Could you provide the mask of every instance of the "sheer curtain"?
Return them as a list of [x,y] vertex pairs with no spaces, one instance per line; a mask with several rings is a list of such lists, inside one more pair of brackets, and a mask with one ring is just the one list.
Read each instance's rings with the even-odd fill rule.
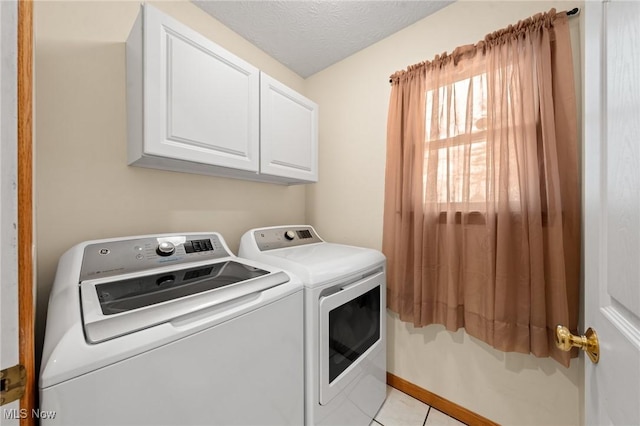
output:
[[578,168],[576,105],[572,59],[567,14],[551,10],[489,35],[475,45],[465,46],[393,75],[388,121],[383,250],[388,259],[388,305],[403,320],[418,326],[443,323],[449,331],[464,327],[468,333],[499,349],[552,357],[568,367],[570,355],[554,348],[555,325],[562,324],[576,332],[578,317],[580,265],[580,186]]

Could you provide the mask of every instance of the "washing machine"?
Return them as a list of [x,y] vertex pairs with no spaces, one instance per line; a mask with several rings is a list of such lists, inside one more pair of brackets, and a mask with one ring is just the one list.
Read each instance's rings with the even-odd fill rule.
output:
[[300,280],[276,267],[234,256],[219,233],[206,232],[141,236],[90,241],[76,245],[61,257],[50,296],[39,386],[41,410],[56,413],[47,420],[47,425],[297,425],[303,424],[303,287]]
[[239,256],[281,268],[300,278],[304,286],[305,372],[305,425],[369,425],[384,401],[386,393],[386,286],[385,257],[377,250],[325,242],[320,237],[312,226],[302,225],[253,229],[242,235]]

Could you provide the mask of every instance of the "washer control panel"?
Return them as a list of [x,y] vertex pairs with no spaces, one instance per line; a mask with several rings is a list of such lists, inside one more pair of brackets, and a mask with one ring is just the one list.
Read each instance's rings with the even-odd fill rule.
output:
[[264,251],[289,247],[318,243],[323,241],[311,226],[288,226],[286,227],[261,229],[254,231],[254,236],[257,246],[260,251]]
[[80,275],[80,281],[119,275],[147,270],[170,264],[181,264],[204,260],[210,260],[230,256],[219,234],[205,234],[171,235],[147,237],[133,239],[112,241],[90,244],[85,246]]

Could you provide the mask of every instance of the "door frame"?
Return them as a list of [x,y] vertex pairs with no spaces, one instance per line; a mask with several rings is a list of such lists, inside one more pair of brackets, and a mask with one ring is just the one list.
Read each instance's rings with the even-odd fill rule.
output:
[[27,410],[28,415],[20,419],[20,426],[35,426],[35,418],[30,414],[37,405],[36,392],[37,375],[35,371],[35,317],[34,306],[35,298],[33,221],[34,223],[33,198],[33,0],[18,0],[18,37],[17,89],[18,93],[17,118],[17,148],[18,236],[18,301],[19,323],[19,361],[26,369],[26,390],[20,401],[20,408]]

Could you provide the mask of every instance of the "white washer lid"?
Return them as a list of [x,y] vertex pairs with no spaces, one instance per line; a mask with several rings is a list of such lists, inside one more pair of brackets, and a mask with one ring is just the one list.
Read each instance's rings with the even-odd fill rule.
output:
[[[98,343],[172,320],[191,313],[222,305],[234,300],[239,300],[248,295],[261,292],[289,281],[288,275],[281,271],[267,271],[241,262],[242,259],[229,257],[217,262],[193,263],[190,268],[174,268],[145,275],[132,274],[114,279],[110,277],[82,282],[80,292],[85,334],[88,343]],[[169,285],[164,286],[163,279],[170,281]],[[107,290],[98,290],[102,286],[107,286]]]
[[385,258],[381,252],[372,249],[333,243],[322,242],[314,244],[270,250],[254,254],[256,260],[287,270],[298,276],[305,286],[315,286],[376,267],[384,264]]

